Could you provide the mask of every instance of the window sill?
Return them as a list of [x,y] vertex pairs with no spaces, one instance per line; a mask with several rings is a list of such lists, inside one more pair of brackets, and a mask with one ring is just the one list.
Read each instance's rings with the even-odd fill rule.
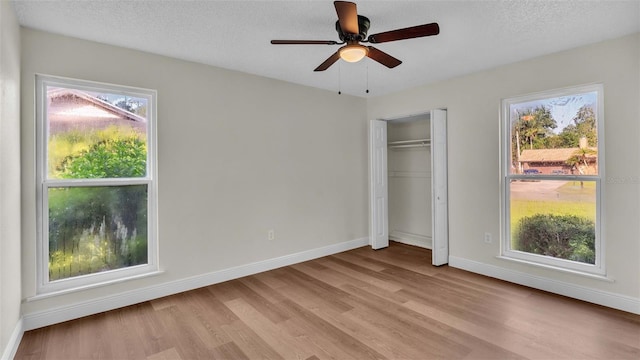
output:
[[68,289],[60,290],[38,294],[34,296],[26,298],[24,302],[30,302],[58,296],[65,295],[71,293],[83,291],[95,288],[102,287],[124,282],[155,276],[159,275],[164,273],[164,271],[158,270],[150,272],[118,279],[110,280],[88,285],[76,287]]
[[577,270],[569,269],[556,266],[529,261],[505,256],[497,256],[496,258],[513,262],[552,270],[580,276],[601,281],[613,283],[615,282],[615,279],[608,277],[604,275],[589,273]]

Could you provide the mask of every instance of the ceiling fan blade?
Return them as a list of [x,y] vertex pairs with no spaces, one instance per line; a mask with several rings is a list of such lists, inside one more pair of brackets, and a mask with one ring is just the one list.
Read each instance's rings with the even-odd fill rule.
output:
[[368,57],[390,68],[394,68],[402,63],[402,61],[382,51],[368,45],[368,49],[367,57]]
[[439,34],[439,25],[436,23],[430,23],[406,28],[389,31],[376,34],[370,35],[367,42],[374,43],[380,43],[401,40],[435,35]]
[[343,1],[334,1],[334,5],[338,16],[340,27],[343,32],[351,34],[359,34],[359,29],[357,12],[357,8],[355,3]]
[[280,45],[335,45],[339,43],[335,41],[326,40],[328,41],[318,40],[271,40],[271,44]]
[[323,71],[327,69],[332,65],[338,60],[340,59],[340,57],[339,52],[336,52],[332,55],[316,68],[314,71]]

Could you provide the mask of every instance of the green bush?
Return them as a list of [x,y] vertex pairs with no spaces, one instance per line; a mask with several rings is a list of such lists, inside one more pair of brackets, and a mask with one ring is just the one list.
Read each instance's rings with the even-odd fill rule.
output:
[[92,145],[89,149],[81,151],[79,155],[70,155],[65,158],[59,169],[63,178],[77,178],[75,179],[102,178],[143,177],[146,173],[146,145],[143,141],[136,137],[130,137],[121,139],[109,139],[98,142]]
[[100,142],[111,140],[119,140],[128,139],[134,137],[145,143],[147,138],[141,133],[132,128],[121,126],[111,126],[107,128],[98,130],[94,129],[74,129],[63,132],[50,135],[47,153],[48,161],[48,172],[51,178],[64,178],[60,172],[64,170],[62,163],[70,157],[76,157],[84,152],[86,153],[92,146]]
[[595,227],[594,222],[586,218],[570,215],[537,214],[532,216],[523,218],[519,221],[515,234],[516,250],[558,258],[592,264],[595,264]]

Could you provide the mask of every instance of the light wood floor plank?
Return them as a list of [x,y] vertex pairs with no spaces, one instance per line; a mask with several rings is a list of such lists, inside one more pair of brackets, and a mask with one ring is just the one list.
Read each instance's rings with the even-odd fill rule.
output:
[[284,358],[295,359],[306,359],[315,355],[312,351],[301,344],[294,338],[288,334],[280,327],[272,322],[243,299],[229,300],[225,305],[229,307],[239,318],[251,328],[256,330],[263,340]]
[[178,353],[175,348],[171,348],[164,351],[156,353],[156,354],[148,356],[146,359],[149,360],[182,360],[182,359]]
[[522,333],[515,328],[510,328],[496,324],[491,324],[487,323],[479,324],[460,318],[452,316],[431,306],[411,300],[403,305],[407,308],[461,331],[519,355],[525,357],[532,354],[537,354],[537,358],[554,358],[558,357],[558,351],[545,346],[539,347],[535,342],[537,337],[526,333]]
[[315,334],[323,334],[322,337],[339,347],[343,351],[348,354],[349,358],[368,359],[386,359],[384,356],[366,345],[356,338],[342,331],[337,327],[328,321],[320,317],[311,311],[298,305],[297,303],[290,301],[284,301],[283,304],[295,314],[298,319],[304,320],[310,330],[306,336],[315,336]]
[[408,343],[420,348],[427,358],[461,358],[471,351],[464,342],[454,336],[448,336],[451,328],[431,319],[421,318],[418,313],[409,313],[399,304],[394,304],[361,289],[348,285],[344,288],[354,295],[350,300],[358,310],[353,311],[365,318],[377,327],[386,327],[393,333],[401,333]]
[[107,359],[180,360],[203,359],[283,359],[289,360],[380,359],[640,359],[640,316],[595,305],[443,266],[430,266],[431,251],[392,242],[389,248],[376,251],[364,247],[326,257],[72,321],[26,332],[17,351],[15,359]]
[[282,360],[285,359],[270,346],[247,324],[241,320],[240,320],[229,325],[223,325],[222,329],[233,339],[233,343],[250,359],[259,359]]

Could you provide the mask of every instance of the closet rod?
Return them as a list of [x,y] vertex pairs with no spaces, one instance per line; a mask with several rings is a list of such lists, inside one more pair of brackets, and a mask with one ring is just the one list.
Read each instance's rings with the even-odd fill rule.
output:
[[388,145],[392,145],[409,144],[426,143],[430,143],[430,139],[417,139],[413,140],[409,140],[393,141],[389,142]]
[[415,144],[397,145],[389,145],[390,150],[391,149],[404,148],[425,147],[431,146],[427,143],[421,143],[419,144]]

